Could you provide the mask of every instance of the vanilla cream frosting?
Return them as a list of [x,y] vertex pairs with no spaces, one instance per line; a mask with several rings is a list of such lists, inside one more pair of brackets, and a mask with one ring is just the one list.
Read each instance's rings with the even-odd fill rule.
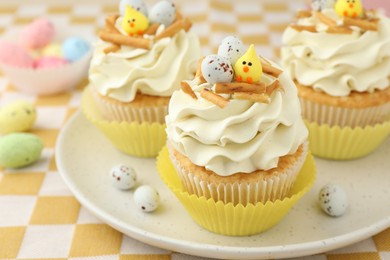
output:
[[[267,104],[243,100],[231,99],[226,107],[222,109],[210,102],[200,97],[199,91],[204,88],[213,88],[209,83],[198,84],[198,78],[188,82],[198,97],[197,101],[179,89],[173,93],[169,107],[169,113],[166,118],[168,139],[175,149],[186,156],[195,164],[206,168],[222,176],[226,176],[241,172],[248,173],[258,170],[267,170],[277,167],[279,157],[289,154],[295,153],[298,148],[307,138],[308,132],[301,118],[300,108],[295,85],[285,72],[278,77],[285,91],[276,91],[271,97],[271,102]],[[261,81],[269,84],[275,79],[263,74]]]
[[[303,85],[312,87],[333,96],[348,96],[352,91],[363,92],[372,92],[377,89],[382,90],[386,88],[390,85],[389,79],[390,73],[390,19],[378,14],[380,20],[378,26],[378,31],[367,31],[363,32],[359,27],[350,27],[354,31],[350,34],[335,34],[327,33],[328,26],[322,23],[313,15],[312,17],[299,19],[297,25],[315,25],[318,32],[297,31],[290,27],[285,30],[282,40],[284,45],[281,51],[282,65],[286,70],[289,75]],[[342,24],[342,18],[337,15],[333,9],[328,9],[321,11],[326,15],[334,20],[339,24]]]
[[[172,37],[167,37],[155,42],[150,50],[125,46],[121,46],[120,50],[106,54],[102,51],[107,47],[112,45],[101,40],[95,44],[94,52],[89,71],[89,80],[92,85],[101,95],[106,96],[122,102],[130,102],[134,99],[137,92],[149,95],[160,96],[171,96],[174,90],[179,88],[181,80],[193,78],[196,68],[197,62],[201,54],[198,38],[194,34],[186,32],[182,30]],[[148,35],[144,35],[145,38],[153,39],[153,36]],[[159,31],[163,30],[163,25],[160,25]],[[120,24],[119,18],[116,24]]]

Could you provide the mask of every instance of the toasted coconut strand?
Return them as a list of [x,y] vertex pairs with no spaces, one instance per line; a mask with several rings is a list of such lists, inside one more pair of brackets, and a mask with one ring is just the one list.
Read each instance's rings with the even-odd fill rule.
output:
[[230,83],[216,83],[215,87],[215,91],[216,93],[227,94],[231,94],[237,92],[256,93],[260,94],[265,93],[266,89],[265,84],[261,82],[252,84],[241,82],[234,82]]
[[329,26],[337,26],[337,25],[336,21],[332,19],[324,14],[320,12],[316,12],[315,14],[317,18],[318,19],[323,23]]
[[191,87],[187,82],[183,81],[181,81],[181,88],[183,92],[189,95],[194,99],[198,99],[196,95]]
[[178,11],[176,11],[176,15],[174,21],[178,21],[183,19],[182,14]]
[[105,20],[106,27],[109,32],[112,33],[121,34],[119,30],[115,27],[115,23],[117,19],[120,16],[116,14],[116,15],[107,16]]
[[124,45],[139,48],[148,49],[148,51],[151,47],[151,42],[149,39],[139,38],[129,37],[129,36],[114,34],[116,33],[101,32],[99,35],[102,40],[104,41],[113,43],[117,45]]
[[336,26],[331,26],[333,27],[328,27],[327,31],[328,33],[339,34],[350,34],[354,31],[351,29],[346,27]]
[[248,100],[254,102],[265,103],[269,103],[270,101],[269,96],[265,94],[248,93],[244,92],[237,92],[233,94],[233,98],[243,100]]
[[201,84],[202,84],[206,82],[206,81],[203,76],[201,69],[201,65],[203,60],[205,57],[202,57],[200,60],[199,58],[197,70],[195,76],[196,77],[198,77],[200,82],[198,83]]
[[344,25],[349,26],[355,26],[359,27],[364,30],[377,31],[378,29],[378,25],[376,21],[372,21],[359,19],[353,18],[345,17],[343,23],[344,21]]
[[110,45],[112,46],[107,47],[102,51],[106,54],[107,54],[109,53],[118,51],[120,48],[121,47],[115,44]]
[[157,31],[157,30],[159,27],[161,25],[156,23],[151,25],[145,30],[144,34],[151,35],[155,35]]
[[273,66],[266,63],[263,63],[262,61],[262,68],[263,72],[271,75],[277,78],[283,71],[277,68],[273,67]]
[[226,99],[221,96],[218,95],[206,89],[202,89],[200,93],[201,97],[207,100],[221,108],[224,108],[229,102],[230,101]]
[[316,28],[315,26],[311,26],[295,25],[290,25],[290,27],[298,31],[302,31],[317,32]]
[[274,93],[273,92],[279,89],[282,89],[280,84],[279,80],[275,80],[275,81],[266,87],[266,93],[269,97],[270,96]]
[[263,63],[266,64],[271,65],[271,63],[265,58],[260,55],[259,56],[259,57],[261,61],[262,65]]
[[192,25],[190,21],[186,18],[187,19],[182,19],[175,22],[169,26],[162,32],[155,37],[156,42],[157,41],[161,39],[166,37],[170,37],[174,35],[180,31],[181,29],[185,29],[183,30],[188,31],[191,27]]
[[305,10],[302,10],[298,11],[296,16],[298,19],[303,18],[307,18],[312,16],[312,13],[309,11]]

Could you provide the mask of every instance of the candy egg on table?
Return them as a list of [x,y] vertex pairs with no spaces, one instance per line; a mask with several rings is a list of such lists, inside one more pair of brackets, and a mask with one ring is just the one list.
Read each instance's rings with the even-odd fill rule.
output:
[[348,199],[347,195],[343,189],[343,188],[335,184],[329,183],[322,188],[319,193],[319,204],[323,211],[327,214],[331,216],[336,217],[343,215],[346,211],[348,207]]
[[34,60],[33,59],[26,50],[19,46],[15,44],[8,42],[4,41],[0,41],[0,62],[1,62],[7,65],[23,68],[32,68],[34,64]]
[[111,170],[109,175],[111,179],[111,182],[113,185],[115,187],[122,190],[127,190],[132,188],[135,186],[137,178],[135,170],[129,166],[124,164],[121,164],[114,166]]
[[143,0],[121,0],[119,6],[120,15],[123,16],[124,16],[126,9],[126,5],[128,5],[135,9],[136,10],[142,13],[146,16],[148,16],[148,11],[146,5]]
[[35,65],[33,66],[37,69],[50,68],[54,68],[66,65],[67,63],[68,65],[68,61],[62,58],[58,57],[42,57],[35,60]]
[[142,211],[147,212],[151,212],[157,209],[159,205],[160,201],[160,197],[159,194],[156,189],[148,185],[142,185],[135,190],[133,197],[135,203],[137,207],[138,208]]
[[37,161],[40,157],[43,147],[43,143],[40,138],[32,134],[26,133],[12,133],[0,137],[0,167],[11,168],[20,168],[31,164]]
[[64,58],[71,62],[73,62],[79,59],[89,52],[90,48],[90,45],[84,39],[77,37],[70,37],[63,43],[62,48]]
[[234,36],[228,36],[222,40],[221,44],[218,49],[218,55],[228,58],[231,64],[235,64],[238,59],[245,53],[246,49],[244,45],[240,39],[238,37]]
[[154,4],[150,10],[149,15],[149,19],[150,23],[154,23],[163,24],[167,27],[168,26],[173,22],[176,16],[176,8],[174,4],[168,1],[160,1],[155,4]]
[[226,58],[222,56],[218,55],[207,55],[203,60],[201,64],[201,68],[202,74],[206,81],[211,84],[214,84],[218,82],[220,83],[224,83],[231,82],[233,78],[234,72],[229,60]]
[[25,48],[34,49],[42,48],[48,44],[53,40],[55,33],[55,29],[53,24],[48,20],[44,18],[38,18],[24,28],[22,30],[19,35],[19,44]]
[[5,134],[15,132],[22,132],[31,129],[34,124],[36,120],[36,110],[34,105],[26,101],[20,100],[21,101],[16,101],[0,109],[0,134]]

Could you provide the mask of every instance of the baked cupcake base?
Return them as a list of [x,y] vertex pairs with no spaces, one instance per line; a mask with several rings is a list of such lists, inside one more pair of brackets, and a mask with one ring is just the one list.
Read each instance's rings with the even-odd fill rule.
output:
[[87,119],[97,127],[111,142],[117,149],[127,154],[140,157],[153,157],[157,156],[159,152],[166,142],[165,124],[156,122],[154,123],[145,122],[141,123],[137,122],[117,121],[109,121],[105,119],[96,105],[90,89],[88,86],[83,92],[82,101],[82,110]]
[[310,189],[315,180],[315,165],[313,157],[309,153],[288,196],[282,200],[270,201],[263,203],[259,202],[255,204],[251,203],[245,206],[241,204],[233,205],[233,203],[225,203],[193,194],[192,195],[185,191],[173,164],[169,158],[168,148],[164,146],[157,159],[157,168],[161,178],[164,182],[182,203],[193,220],[201,226],[210,231],[220,234],[234,236],[244,236],[256,234],[263,232],[277,224],[288,212],[295,203]]

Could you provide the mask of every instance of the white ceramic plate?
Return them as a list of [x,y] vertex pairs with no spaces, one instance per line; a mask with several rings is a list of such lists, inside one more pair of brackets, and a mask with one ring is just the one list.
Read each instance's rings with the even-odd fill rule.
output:
[[[195,224],[175,197],[164,185],[156,173],[154,159],[140,159],[125,155],[115,149],[93,125],[89,123],[81,113],[77,113],[69,122],[60,134],[56,149],[57,165],[64,180],[81,204],[104,222],[127,235],[151,245],[174,251],[200,256],[230,259],[280,258],[304,256],[331,250],[351,244],[367,238],[385,229],[390,226],[390,159],[390,139],[375,152],[364,159],[344,162],[328,161],[316,159],[318,170],[316,183],[312,189],[290,212],[278,225],[266,232],[258,235],[245,237],[232,237],[213,234]],[[108,172],[115,164],[125,163],[133,166],[138,173],[139,183],[152,185],[160,191],[162,202],[157,211],[151,214],[143,213],[135,209],[131,191],[119,191],[112,186],[108,178]],[[346,214],[338,218],[333,218],[322,213],[317,204],[317,195],[320,188],[328,182],[334,182],[344,187],[350,199],[350,206]]]

